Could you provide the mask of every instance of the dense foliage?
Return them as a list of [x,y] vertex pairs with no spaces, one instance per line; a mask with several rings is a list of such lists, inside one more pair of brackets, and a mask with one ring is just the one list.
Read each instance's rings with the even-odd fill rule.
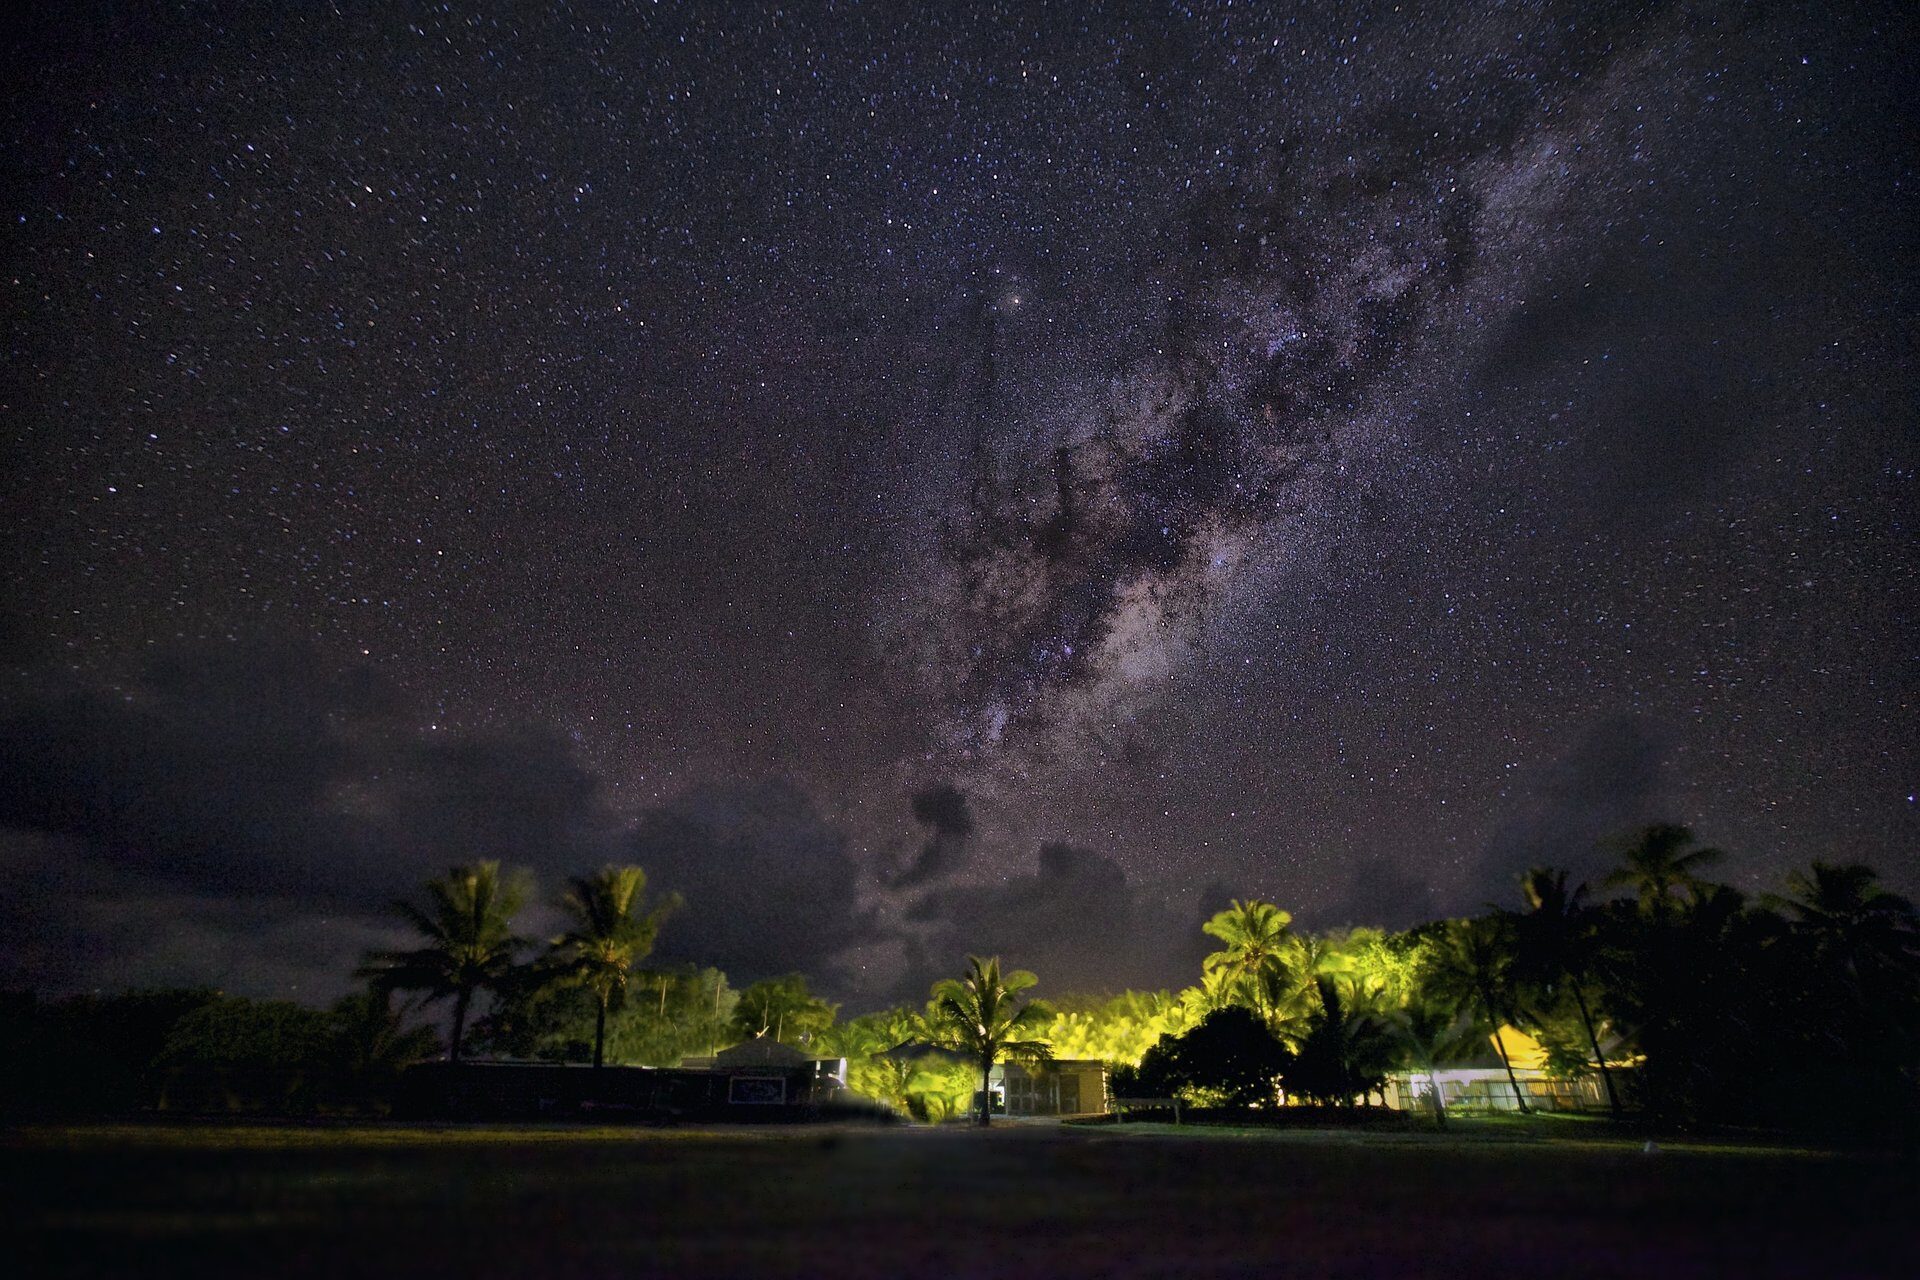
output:
[[[628,978],[625,999],[605,1016],[604,1058],[614,1064],[677,1066],[684,1058],[709,1055],[741,1038],[733,1026],[733,1013],[740,995],[717,968],[662,968],[633,971]],[[494,1056],[553,1062],[591,1061],[599,1010],[593,993],[578,985],[554,981],[538,966],[527,966],[494,989],[492,1010],[477,1022],[472,1040],[478,1049]]]
[[785,1043],[807,1045],[833,1024],[839,1007],[812,995],[804,975],[788,974],[754,983],[741,993],[734,1010],[732,1025],[737,1038],[768,1036]]
[[1511,905],[1393,933],[1369,928],[1310,934],[1274,903],[1236,899],[1204,925],[1217,944],[1191,988],[1026,1000],[1034,975],[974,957],[962,977],[937,984],[925,1008],[890,1008],[843,1020],[794,973],[735,990],[718,968],[641,968],[676,900],[647,901],[641,869],[615,866],[573,881],[561,903],[571,927],[539,950],[512,927],[533,892],[529,877],[488,862],[457,868],[425,886],[425,905],[398,904],[420,945],[368,956],[369,990],[322,1011],[283,1001],[237,999],[209,991],[144,992],[43,1002],[29,995],[0,995],[0,1103],[9,1115],[125,1111],[137,1108],[304,1110],[377,1107],[401,1069],[438,1049],[433,1032],[409,1023],[393,992],[450,1002],[453,1056],[468,1048],[519,1059],[675,1065],[758,1035],[847,1061],[851,1087],[923,1120],[966,1115],[996,1062],[1094,1058],[1113,1065],[1121,1093],[1261,1107],[1305,1100],[1345,1107],[1380,1095],[1390,1076],[1411,1080],[1445,1123],[1437,1072],[1470,1061],[1502,1067],[1512,1097],[1530,1097],[1511,1056],[1521,1040],[1541,1051],[1548,1077],[1593,1077],[1608,1107],[1668,1125],[1757,1125],[1850,1134],[1920,1133],[1920,915],[1864,866],[1816,862],[1757,899],[1705,877],[1725,856],[1697,845],[1686,828],[1658,825],[1619,843],[1616,868],[1596,889],[1543,866],[1522,876]]
[[1238,1106],[1272,1105],[1278,1098],[1282,1078],[1295,1058],[1270,1029],[1267,1021],[1254,1009],[1230,1006],[1208,1013],[1196,1026],[1178,1035],[1165,1037],[1146,1052],[1128,1087],[1147,1099],[1177,1096],[1207,1104]]
[[414,1026],[382,996],[366,993],[349,996],[322,1011],[288,1001],[243,999],[203,990],[171,990],[42,1003],[26,995],[0,998],[0,1038],[9,1048],[0,1058],[0,1111],[9,1116],[115,1114],[140,1109],[171,1111],[254,1110],[284,1113],[375,1110],[385,1104],[403,1068],[437,1051],[440,1042],[430,1029]]

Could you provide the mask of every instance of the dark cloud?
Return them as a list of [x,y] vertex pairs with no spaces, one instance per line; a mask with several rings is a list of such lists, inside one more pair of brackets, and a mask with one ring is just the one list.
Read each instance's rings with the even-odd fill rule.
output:
[[1405,927],[1449,913],[1440,893],[1430,879],[1413,874],[1402,860],[1381,853],[1352,862],[1346,892],[1335,904],[1301,914],[1300,924],[1311,927],[1340,928],[1362,925],[1392,929]]
[[195,891],[109,863],[79,841],[0,830],[0,931],[9,941],[0,951],[0,987],[56,992],[206,985],[240,993],[279,995],[322,1003],[352,988],[354,968],[368,950],[404,945],[405,928],[387,912],[319,909],[307,899],[239,892]]
[[907,911],[907,920],[916,930],[899,990],[904,998],[922,998],[932,980],[958,972],[968,954],[999,955],[1007,965],[1034,970],[1049,994],[1176,986],[1193,981],[1204,949],[1198,927],[1209,905],[1175,893],[1163,895],[1132,884],[1121,866],[1106,856],[1062,843],[1042,844],[1033,873],[990,884],[948,886],[925,895]]
[[[1591,724],[1563,755],[1546,766],[1491,837],[1477,873],[1471,881],[1505,904],[1518,877],[1531,866],[1546,865],[1570,869],[1576,880],[1599,875],[1606,861],[1600,842],[1634,827],[1661,819],[1667,797],[1668,739],[1651,724],[1635,717],[1610,717]],[[1476,910],[1482,903],[1455,904],[1458,910]]]
[[974,821],[964,794],[951,783],[937,782],[917,790],[911,797],[912,812],[917,822],[927,830],[926,838],[917,852],[895,871],[882,875],[882,882],[888,889],[901,890],[918,888],[953,876],[965,867],[968,841],[974,830]]
[[941,782],[929,785],[914,793],[911,799],[913,813],[917,821],[931,829],[934,834],[964,838],[972,833],[974,825],[965,796],[953,784]]
[[120,678],[79,679],[38,668],[16,675],[0,698],[0,843],[11,883],[11,945],[44,957],[48,981],[82,980],[85,968],[51,959],[58,949],[98,960],[93,973],[148,973],[256,989],[336,986],[347,979],[358,942],[389,927],[389,904],[452,865],[488,857],[530,867],[545,884],[605,862],[617,849],[618,827],[600,802],[598,784],[557,737],[536,733],[453,734],[420,728],[400,692],[364,666],[330,663],[303,645],[256,642],[181,647]]
[[0,718],[0,826],[74,838],[112,864],[161,875],[187,889],[231,893],[279,893],[354,904],[382,902],[453,863],[493,857],[557,875],[603,859],[612,848],[609,820],[598,804],[598,785],[558,737],[543,733],[453,734],[418,728],[400,694],[367,668],[327,663],[305,646],[256,643],[185,648],[163,655],[126,680],[77,681],[30,672],[9,689]]
[[658,952],[664,957],[716,964],[743,982],[795,969],[831,982],[836,958],[849,947],[880,939],[872,915],[859,905],[863,876],[849,852],[845,835],[823,818],[803,791],[782,780],[744,785],[708,785],[694,789],[670,804],[644,813],[626,845],[627,856],[646,870],[652,885],[682,894],[687,903],[663,931]]
[[[881,936],[857,903],[865,886],[845,838],[797,787],[782,782],[698,788],[629,826],[603,803],[601,783],[558,735],[529,729],[460,734],[420,726],[403,696],[365,667],[330,664],[303,646],[261,643],[182,647],[122,679],[80,680],[35,669],[13,679],[0,706],[0,857],[16,979],[54,987],[109,978],[212,982],[243,990],[339,990],[364,946],[394,941],[390,905],[451,865],[488,857],[532,869],[544,890],[613,859],[632,858],[658,886],[688,899],[663,938],[663,954],[721,965],[743,980],[794,969],[828,975],[839,952]],[[958,791],[935,784],[914,796],[915,813],[931,834],[916,871],[926,880],[955,871],[972,820]],[[537,904],[521,921],[521,931],[537,935],[546,907]]]
[[0,826],[73,838],[100,858],[129,870],[161,873],[183,887],[231,892],[302,892],[331,897],[393,885],[390,860],[372,847],[363,822],[333,802],[342,786],[369,771],[355,729],[379,709],[376,692],[362,680],[343,677],[302,648],[261,645],[199,648],[164,654],[128,680],[84,682],[34,670],[9,687],[0,719]]
[[415,735],[385,763],[389,772],[372,781],[386,843],[442,851],[437,861],[489,858],[532,867],[546,879],[572,875],[603,863],[617,851],[618,821],[601,805],[601,781],[580,763],[567,743],[551,732],[521,729],[490,735]]

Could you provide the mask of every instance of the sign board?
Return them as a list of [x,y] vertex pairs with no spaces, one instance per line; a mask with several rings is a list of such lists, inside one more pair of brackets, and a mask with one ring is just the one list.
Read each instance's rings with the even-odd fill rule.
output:
[[783,1105],[786,1101],[787,1082],[785,1076],[733,1076],[729,1078],[728,1100],[729,1104],[754,1105]]

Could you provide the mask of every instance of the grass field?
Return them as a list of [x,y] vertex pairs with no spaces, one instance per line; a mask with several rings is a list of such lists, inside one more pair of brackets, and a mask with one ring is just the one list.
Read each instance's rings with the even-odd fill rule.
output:
[[1920,1272],[1920,1198],[1911,1161],[1734,1145],[1669,1144],[1649,1155],[1637,1143],[1564,1126],[1465,1126],[1455,1135],[1304,1132],[1206,1133],[1155,1126],[1086,1129],[1010,1126],[985,1135],[963,1130],[452,1128],[138,1125],[27,1129],[0,1137],[0,1256],[24,1263],[10,1274],[76,1276],[829,1276],[838,1278],[972,1276],[1909,1276]]

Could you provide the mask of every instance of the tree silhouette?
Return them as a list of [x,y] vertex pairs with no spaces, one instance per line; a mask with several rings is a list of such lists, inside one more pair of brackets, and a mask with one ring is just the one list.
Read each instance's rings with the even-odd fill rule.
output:
[[1437,1127],[1444,1129],[1447,1124],[1444,1095],[1437,1078],[1439,1063],[1456,1057],[1486,1032],[1485,1027],[1471,1013],[1448,1007],[1445,1003],[1422,998],[1417,994],[1389,1017],[1388,1025],[1413,1063],[1426,1073]]
[[1598,1038],[1585,986],[1597,945],[1595,922],[1584,901],[1588,890],[1584,884],[1569,891],[1566,871],[1536,866],[1522,877],[1521,888],[1528,911],[1511,915],[1515,976],[1523,984],[1549,994],[1564,980],[1573,997],[1595,1061],[1601,1072],[1613,1118],[1620,1118],[1621,1107],[1612,1076]]
[[1694,847],[1695,838],[1688,827],[1671,824],[1657,824],[1644,827],[1627,841],[1622,851],[1622,862],[1603,882],[1609,887],[1628,888],[1634,891],[1642,913],[1653,919],[1670,919],[1677,908],[1680,896],[1697,897],[1708,885],[1696,872],[1725,857],[1718,848]]
[[424,885],[429,904],[426,910],[402,900],[394,905],[427,943],[418,949],[371,952],[358,973],[386,990],[422,990],[429,1001],[452,997],[455,1002],[449,1060],[459,1062],[470,1004],[477,991],[499,984],[510,972],[515,955],[527,942],[511,933],[511,922],[531,892],[531,878],[524,872],[503,873],[498,861],[482,861],[450,869],[447,875]]
[[1324,975],[1316,979],[1320,1008],[1285,1077],[1289,1090],[1325,1102],[1351,1106],[1355,1097],[1382,1088],[1396,1057],[1397,1040],[1386,1021],[1354,996],[1352,988],[1343,996],[1335,979]]
[[1438,933],[1422,964],[1421,987],[1425,998],[1457,1012],[1476,1012],[1493,1028],[1492,1039],[1510,1083],[1519,1110],[1524,1114],[1530,1110],[1516,1078],[1499,1028],[1510,1016],[1511,937],[1507,922],[1496,916],[1449,921]]
[[1880,886],[1873,868],[1858,864],[1839,865],[1816,861],[1807,869],[1794,871],[1786,878],[1786,893],[1766,901],[1789,918],[1792,930],[1806,943],[1818,967],[1844,983],[1863,1002],[1888,987],[1906,987],[1909,995],[1920,957],[1920,915],[1911,901]]
[[1279,1080],[1292,1064],[1292,1055],[1254,1011],[1243,1006],[1225,1006],[1206,1015],[1199,1024],[1181,1034],[1162,1037],[1143,1057],[1133,1086],[1149,1096],[1168,1096],[1196,1090],[1212,1093],[1239,1107],[1273,1103]]

